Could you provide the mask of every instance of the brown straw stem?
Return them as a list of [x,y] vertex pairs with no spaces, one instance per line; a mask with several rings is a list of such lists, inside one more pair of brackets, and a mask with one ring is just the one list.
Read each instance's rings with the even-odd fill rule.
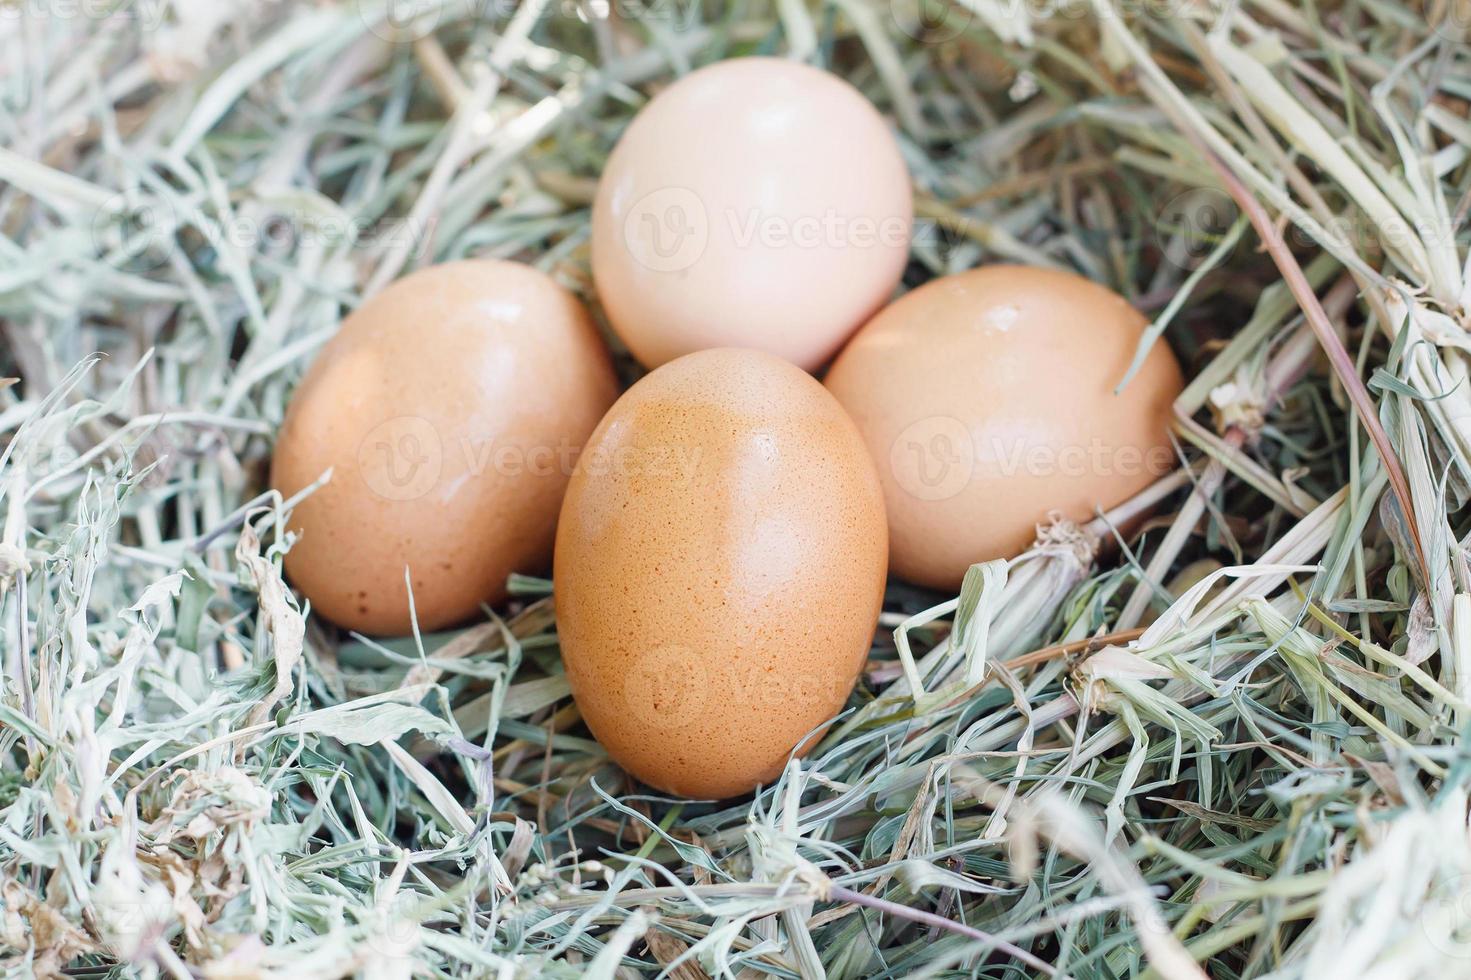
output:
[[1313,289],[1264,207],[1223,161],[1192,133],[1186,133],[1221,179],[1228,192],[1251,222],[1288,286],[1318,340],[1384,464],[1391,489],[1398,501],[1415,548],[1421,582],[1429,586],[1429,566],[1403,468],[1378,417],[1373,400],[1359,376],[1353,360],[1343,345]]

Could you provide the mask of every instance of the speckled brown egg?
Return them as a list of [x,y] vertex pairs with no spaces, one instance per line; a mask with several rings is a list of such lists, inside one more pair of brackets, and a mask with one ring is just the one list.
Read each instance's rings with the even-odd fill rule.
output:
[[566,669],[579,710],[603,747],[628,771],[658,789],[695,798],[723,798],[776,778],[795,747],[840,711],[865,660],[884,592],[887,543],[882,493],[872,462],[850,419],[817,381],[783,359],[751,350],[714,349],[678,358],[645,377],[622,396],[595,431],[568,489],[558,530],[554,574],[558,626]]
[[289,579],[322,615],[342,626],[373,634],[405,634],[411,629],[407,568],[419,627],[428,630],[452,625],[503,599],[509,573],[544,571],[550,557],[558,511],[580,447],[618,392],[606,347],[577,299],[541,272],[509,261],[471,260],[432,266],[397,281],[351,314],[317,357],[293,396],[277,441],[272,482],[288,498],[332,469],[332,480],[295,508],[290,528],[301,536],[284,561]]
[[834,362],[825,383],[857,423],[876,461],[885,488],[893,573],[910,581],[941,589],[958,589],[967,568],[974,562],[1016,556],[1034,540],[1037,525],[1054,512],[1080,522],[1123,502],[1176,466],[1169,435],[1173,402],[1183,388],[1180,368],[1166,344],[1157,341],[1129,384],[1119,392],[1147,322],[1126,300],[1104,287],[1067,272],[1013,266],[993,266],[933,280],[891,304],[864,326]]

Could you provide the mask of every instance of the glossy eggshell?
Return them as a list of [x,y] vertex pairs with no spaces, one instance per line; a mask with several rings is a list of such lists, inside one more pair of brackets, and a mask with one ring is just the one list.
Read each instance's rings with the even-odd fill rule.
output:
[[893,293],[907,260],[912,211],[910,180],[896,141],[881,116],[857,90],[834,75],[802,64],[769,58],[739,58],[697,70],[664,90],[638,114],[615,147],[601,177],[592,217],[592,263],[598,294],[613,328],[641,362],[651,368],[688,352],[720,346],[751,347],[779,355],[809,370],[827,362],[846,338]]
[[272,483],[288,498],[332,469],[332,480],[295,508],[290,526],[301,537],[285,558],[287,576],[318,612],[344,627],[374,634],[405,634],[411,629],[405,567],[412,572],[414,606],[421,629],[437,629],[474,616],[480,603],[500,602],[509,573],[544,571],[550,558],[558,510],[579,448],[618,393],[607,351],[580,302],[546,275],[517,263],[473,259],[430,267],[397,281],[352,313],[316,358],[294,394],[279,435],[273,464]]
[[695,798],[723,798],[776,778],[797,743],[841,710],[870,649],[885,586],[887,539],[881,487],[861,439],[840,406],[813,378],[780,358],[749,350],[715,349],[679,358],[646,376],[623,396],[598,426],[567,492],[557,536],[554,582],[561,649],[577,706],[597,739],[626,770],[658,789]]
[[1169,437],[1173,402],[1183,389],[1180,367],[1165,343],[1156,341],[1137,375],[1117,394],[1147,323],[1120,295],[1069,272],[1012,266],[991,266],[931,281],[887,307],[859,331],[831,368],[825,383],[861,429],[884,483],[891,534],[892,571],[903,579],[937,588],[956,589],[972,562],[1016,556],[1033,542],[1038,524],[1054,511],[1081,523],[1129,498],[1177,465]]

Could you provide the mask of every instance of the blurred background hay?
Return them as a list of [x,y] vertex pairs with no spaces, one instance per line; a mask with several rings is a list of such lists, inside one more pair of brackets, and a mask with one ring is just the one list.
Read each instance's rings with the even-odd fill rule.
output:
[[[1243,0],[751,0],[436,0],[318,2],[0,1],[0,592],[0,960],[12,975],[752,977],[1445,977],[1471,974],[1470,759],[1461,747],[1471,708],[1467,209],[1471,209],[1471,53],[1464,0]],[[689,67],[747,53],[798,57],[844,75],[893,120],[913,174],[919,215],[907,285],[998,259],[1071,268],[1111,285],[1148,313],[1191,377],[1175,428],[1184,469],[1136,508],[1150,515],[1137,535],[1115,541],[1110,521],[1045,529],[1028,556],[974,569],[959,598],[892,585],[868,667],[845,715],[809,757],[756,797],[716,805],[663,799],[629,782],[582,728],[559,666],[549,582],[518,578],[512,606],[456,632],[376,643],[304,617],[280,578],[282,501],[267,492],[265,470],[290,389],[344,312],[406,270],[440,260],[487,254],[532,262],[589,298],[587,210],[603,159],[634,111]]]

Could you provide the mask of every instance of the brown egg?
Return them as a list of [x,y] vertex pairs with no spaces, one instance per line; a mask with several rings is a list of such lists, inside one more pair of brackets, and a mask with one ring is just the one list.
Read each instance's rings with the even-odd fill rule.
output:
[[361,305],[321,351],[293,396],[277,442],[272,484],[289,497],[333,469],[332,480],[296,508],[290,526],[302,536],[284,560],[288,577],[319,613],[343,626],[374,634],[404,634],[411,628],[404,569],[411,571],[415,611],[422,629],[442,628],[472,616],[480,604],[501,601],[509,573],[544,571],[550,557],[556,519],[577,451],[618,392],[608,354],[580,302],[543,273],[517,263],[481,260],[447,263],[412,273]]
[[956,589],[971,563],[1017,555],[1033,541],[1037,524],[1054,510],[1078,522],[1092,519],[1099,508],[1115,507],[1173,468],[1176,460],[1168,435],[1174,400],[1183,388],[1180,367],[1164,342],[1154,344],[1139,373],[1117,394],[1147,322],[1121,296],[1071,273],[1013,266],[994,266],[933,280],[887,307],[859,331],[831,368],[825,383],[858,424],[879,468],[887,503],[893,573],[910,581],[940,589]]
[[578,707],[597,739],[625,769],[656,788],[691,797],[722,799],[776,778],[795,746],[840,711],[867,656],[883,596],[888,549],[882,493],[871,461],[850,419],[818,382],[786,361],[754,350],[716,349],[681,357],[646,376],[621,397],[593,434],[568,490],[558,529],[554,575],[559,634],[566,669]]
[[652,368],[684,353],[720,346],[752,347],[776,354],[810,370],[828,361],[846,338],[891,296],[907,261],[912,215],[911,181],[896,141],[879,112],[854,88],[834,75],[800,63],[770,58],[737,58],[694,71],[659,94],[633,119],[603,170],[592,217],[592,263],[599,296],[615,330],[642,364]]

